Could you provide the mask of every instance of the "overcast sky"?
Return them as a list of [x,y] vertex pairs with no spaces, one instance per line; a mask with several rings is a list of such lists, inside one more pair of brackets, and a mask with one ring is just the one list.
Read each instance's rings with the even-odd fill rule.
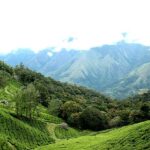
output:
[[43,48],[56,46],[58,51],[62,47],[72,48],[79,49],[87,49],[90,47],[106,44],[113,43],[122,39],[123,38],[122,33],[127,32],[126,40],[130,42],[139,42],[150,46],[150,0],[0,0],[0,52],[2,53],[18,48],[30,48],[37,51]]

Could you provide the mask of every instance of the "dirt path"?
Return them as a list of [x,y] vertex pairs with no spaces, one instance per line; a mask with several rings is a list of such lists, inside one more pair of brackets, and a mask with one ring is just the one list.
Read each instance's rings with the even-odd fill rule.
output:
[[58,140],[55,134],[55,127],[58,125],[53,123],[48,123],[47,126],[47,128],[53,139]]
[[5,89],[5,93],[13,97],[13,94],[8,91],[8,86],[6,86]]

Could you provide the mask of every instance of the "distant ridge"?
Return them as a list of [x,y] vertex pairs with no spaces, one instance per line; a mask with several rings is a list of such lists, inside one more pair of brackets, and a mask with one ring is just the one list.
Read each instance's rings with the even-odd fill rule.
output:
[[[22,62],[24,64],[30,68],[37,71],[41,72],[47,76],[51,76],[56,79],[65,82],[73,83],[85,86],[96,90],[117,98],[124,98],[130,95],[133,95],[144,89],[150,89],[149,79],[150,73],[149,71],[150,65],[145,65],[150,63],[150,47],[135,43],[126,43],[123,41],[121,41],[116,44],[112,45],[106,45],[99,47],[91,48],[90,50],[84,51],[71,50],[69,51],[64,49],[59,52],[54,52],[53,48],[45,49],[35,54],[32,50],[26,49],[28,50],[22,49],[13,53],[8,54],[4,56],[0,56],[0,60],[1,59],[14,66]],[[136,80],[137,76],[142,76],[142,80]]]

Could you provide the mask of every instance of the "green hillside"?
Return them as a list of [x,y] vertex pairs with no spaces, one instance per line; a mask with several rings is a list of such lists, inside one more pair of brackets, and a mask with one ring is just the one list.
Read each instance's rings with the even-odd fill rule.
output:
[[150,149],[150,121],[146,121],[141,123],[140,123],[123,127],[118,129],[111,130],[111,131],[107,130],[103,132],[97,133],[90,135],[86,136],[82,136],[78,138],[68,140],[64,140],[55,144],[53,144],[35,149],[38,150],[53,150],[51,149],[58,150],[62,150],[60,149],[67,150],[84,150],[82,149],[91,150],[135,150],[139,150]]
[[[38,112],[32,119],[30,119],[24,116],[17,116],[16,111],[16,99],[14,99],[17,92],[24,87],[31,82],[32,78],[43,78],[40,80],[47,80],[44,82],[49,82],[52,87],[52,84],[56,90],[53,90],[53,94],[57,97],[62,97],[62,101],[64,96],[60,94],[56,94],[61,88],[61,87],[57,90],[55,87],[65,86],[69,89],[69,85],[62,84],[49,78],[48,80],[43,76],[30,70],[24,68],[20,72],[15,70],[6,64],[0,61],[0,150],[22,150],[27,149],[29,150],[39,146],[48,144],[53,143],[62,139],[67,139],[80,136],[81,133],[82,132],[72,128],[67,125],[67,130],[63,128],[63,120],[55,115],[50,115],[48,108],[39,103],[37,108]],[[66,93],[71,100],[71,91],[67,88],[66,91],[62,94]],[[93,92],[96,96],[102,96],[98,94]],[[83,89],[83,93],[86,93],[86,89]],[[77,91],[79,87],[75,87]],[[87,97],[89,94],[87,92]],[[43,101],[45,100],[47,99],[43,99]],[[48,89],[43,89],[46,90]],[[82,96],[82,91],[81,94]]]
[[14,149],[28,149],[33,148],[39,145],[42,145],[54,142],[54,141],[51,137],[46,127],[46,123],[37,120],[35,121],[32,120],[31,122],[27,120],[20,120],[14,117],[13,114],[6,112],[4,111],[6,110],[0,110],[0,119],[1,117],[0,124],[1,124],[0,129],[0,137],[2,141],[1,141],[0,145],[1,149],[12,149],[14,146]]
[[[35,119],[30,120],[26,118],[21,118],[23,119],[17,118],[17,117],[14,112],[7,109],[2,108],[2,106],[0,106],[0,150],[16,150],[29,149],[37,147],[41,145],[46,145],[54,142],[60,139],[66,139],[80,136],[81,133],[79,131],[69,127],[68,128],[67,130],[66,130],[60,127],[63,121],[59,118],[50,115],[45,112],[41,113],[40,113],[39,117],[33,118]],[[42,110],[42,105],[41,108]]]
[[[137,143],[137,149],[141,146],[147,146],[148,142],[146,142],[149,135],[149,127],[147,130],[147,125],[149,125],[149,121],[140,124],[113,130],[113,128],[119,127],[144,121],[150,119],[150,91],[144,94],[135,96],[122,101],[113,100],[97,92],[85,88],[56,81],[49,77],[45,77],[41,74],[31,70],[22,65],[13,68],[0,61],[0,150],[28,150],[52,144],[50,148],[54,149],[65,148],[72,149],[72,147],[76,149],[81,148],[90,149],[88,148],[97,149],[101,144],[104,148],[108,147],[109,150],[113,144],[115,148],[120,146],[119,143],[123,145],[127,141],[121,141],[120,136],[127,137],[129,132],[134,133],[129,136],[129,144],[134,136],[141,142],[141,145]],[[138,136],[140,132],[142,134],[146,131],[144,138],[140,140]],[[142,128],[137,134],[136,126]],[[132,147],[130,144],[128,147]]]
[[146,63],[140,66],[129,73],[125,78],[114,84],[109,87],[106,91],[107,94],[110,95],[114,96],[115,97],[124,98],[127,94],[128,96],[132,95],[136,95],[138,93],[142,93],[148,91],[148,90],[150,87],[150,63],[148,63],[150,62]]

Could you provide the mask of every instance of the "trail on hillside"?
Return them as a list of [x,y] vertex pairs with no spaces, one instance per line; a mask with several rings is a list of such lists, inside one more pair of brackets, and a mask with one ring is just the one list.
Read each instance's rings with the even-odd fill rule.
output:
[[58,140],[58,139],[55,134],[55,127],[58,125],[54,123],[48,123],[47,128],[49,132],[50,133],[52,138],[56,140]]
[[10,92],[9,92],[8,88],[10,87],[6,86],[4,90],[6,94],[10,95],[11,97],[15,96]]

